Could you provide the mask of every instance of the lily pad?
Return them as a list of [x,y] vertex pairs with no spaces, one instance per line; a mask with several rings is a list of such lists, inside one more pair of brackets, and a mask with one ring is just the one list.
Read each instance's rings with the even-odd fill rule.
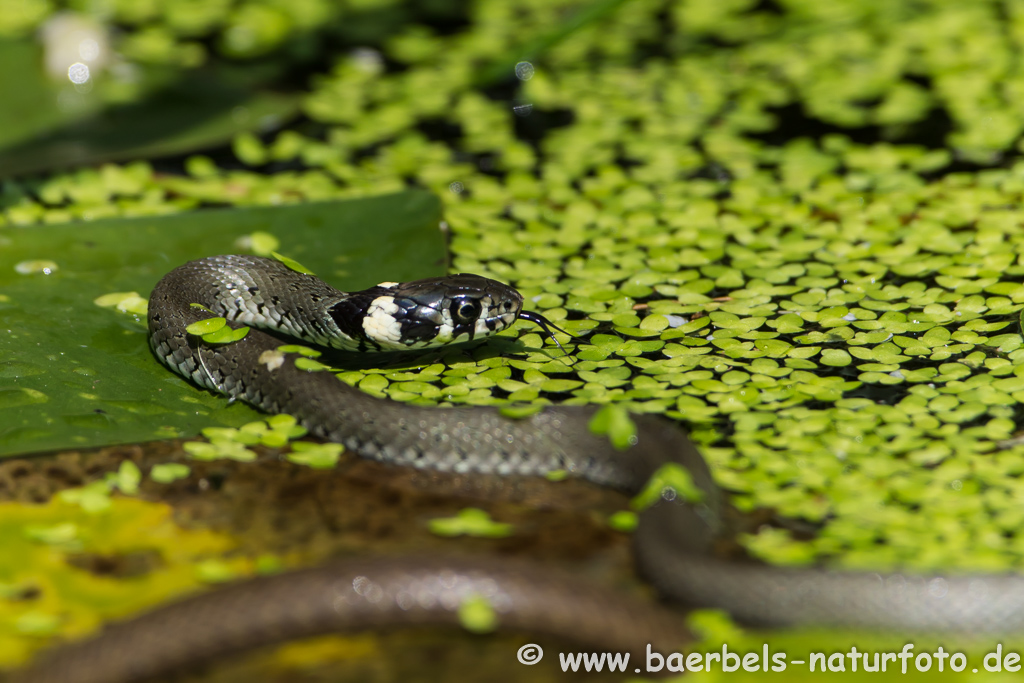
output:
[[70,83],[54,84],[44,72],[40,46],[34,41],[0,41],[0,62],[6,66],[0,76],[0,101],[7,103],[0,110],[0,178],[105,161],[179,154],[228,142],[238,133],[262,132],[287,122],[298,113],[300,96],[245,87],[263,75],[228,67],[207,68],[176,73],[149,69],[144,72],[136,101],[104,107],[102,78],[98,78],[95,91],[84,94],[75,90]]
[[[362,289],[384,280],[406,280],[443,274],[444,244],[438,229],[439,202],[423,191],[395,195],[350,201],[275,207],[200,211],[166,217],[106,220],[49,227],[45,230],[14,228],[0,234],[0,289],[7,297],[0,302],[0,360],[6,383],[0,402],[0,456],[72,447],[88,447],[161,438],[190,437],[209,426],[240,426],[260,417],[252,410],[194,387],[159,365],[149,350],[144,315],[97,306],[93,301],[109,292],[149,292],[164,273],[191,259],[239,251],[235,239],[258,230],[278,236],[282,250],[306,263],[328,281],[342,289]],[[46,257],[60,261],[60,270],[20,275],[14,267],[18,262]]]
[[48,128],[58,126],[80,112],[70,112],[58,105],[60,88],[45,76],[42,67],[42,48],[35,40],[2,40],[0,44],[0,61],[5,67],[0,73],[0,96],[6,104],[0,109],[0,149],[22,140],[36,136]]

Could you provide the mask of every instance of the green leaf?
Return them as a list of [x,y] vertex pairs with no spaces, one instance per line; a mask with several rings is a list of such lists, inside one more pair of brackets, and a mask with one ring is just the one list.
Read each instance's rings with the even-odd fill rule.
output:
[[233,428],[208,427],[201,430],[201,434],[210,441],[219,440],[235,440],[252,445],[259,441],[241,441],[239,438],[240,430]]
[[239,428],[239,434],[246,434],[260,436],[266,433],[269,429],[268,423],[263,419],[250,422],[243,425]]
[[105,294],[94,299],[93,303],[100,307],[109,308],[117,307],[123,300],[130,298],[139,296],[138,292],[131,291],[133,292],[117,292]]
[[304,274],[315,275],[315,273],[296,261],[277,252],[271,252],[271,256],[285,265],[292,270]]
[[545,473],[544,476],[548,481],[557,482],[566,480],[569,476],[569,474],[566,470],[562,469],[558,469],[556,470],[552,470]]
[[189,476],[191,472],[191,468],[186,465],[178,463],[155,464],[150,471],[150,477],[153,481],[166,484]]
[[[288,248],[340,289],[357,289],[384,279],[402,281],[443,274],[436,264],[444,261],[443,239],[436,229],[440,203],[424,191],[357,200],[268,207],[195,211],[171,216],[108,220],[30,228],[5,227],[0,262],[0,306],[5,327],[18,332],[0,336],[0,369],[5,382],[16,381],[15,387],[0,389],[0,456],[57,449],[80,448],[174,437],[188,437],[209,426],[239,426],[261,416],[254,410],[195,387],[170,372],[151,355],[144,326],[125,314],[93,303],[110,292],[147,294],[168,270],[191,259],[237,251],[235,240],[258,229],[288,237]],[[46,256],[60,263],[60,269],[49,275],[22,276],[13,270],[14,263]],[[342,272],[334,259],[339,252],[351,256]],[[85,234],[91,247],[81,248]],[[372,231],[364,230],[369,223],[379,227]]]
[[119,467],[118,471],[107,475],[107,480],[110,485],[117,488],[123,493],[127,495],[134,495],[138,493],[139,487],[142,477],[141,472],[135,463],[129,460],[125,460]]
[[256,453],[244,447],[242,443],[230,441],[202,442],[195,441],[184,443],[181,447],[195,459],[205,461],[224,459],[235,460],[241,462],[250,462],[255,460]]
[[316,469],[329,469],[336,466],[344,449],[341,444],[333,443],[317,444],[309,442],[298,442],[290,444],[292,451],[285,456],[291,462],[307,466]]
[[280,448],[284,446],[288,443],[288,437],[286,433],[279,431],[270,431],[260,437],[260,444],[269,448]]
[[297,345],[285,345],[277,347],[277,350],[286,353],[297,353],[305,357],[316,358],[323,354],[319,351],[305,346]]
[[464,535],[491,538],[499,538],[511,535],[514,531],[513,525],[493,521],[486,511],[476,508],[467,508],[462,510],[454,517],[432,519],[429,523],[429,528],[432,533],[442,536],[455,536]]
[[528,403],[526,404],[518,404],[501,406],[498,411],[504,416],[515,420],[524,419],[540,412],[544,409],[544,405],[540,404]]
[[679,497],[689,502],[700,502],[704,496],[704,492],[695,485],[689,471],[679,463],[669,463],[659,468],[652,476],[642,491],[631,500],[631,507],[637,511],[641,511],[649,507],[664,497],[672,498]]
[[226,326],[226,318],[222,317],[216,317],[198,321],[187,326],[186,332],[192,335],[201,336],[219,331]]
[[291,415],[283,413],[280,413],[267,417],[266,422],[271,429],[285,429],[297,425],[297,419]]
[[623,404],[611,403],[600,408],[591,419],[589,423],[590,431],[597,435],[607,435],[614,447],[619,450],[624,450],[637,442],[636,426],[630,417],[627,409]]
[[309,371],[318,371],[329,370],[330,366],[326,365],[308,357],[303,356],[295,359],[294,364],[297,369]]
[[848,365],[852,362],[850,354],[841,349],[827,349],[821,352],[821,361],[823,365],[838,367],[843,367]]
[[459,621],[463,628],[473,633],[481,634],[496,631],[499,622],[497,614],[494,608],[485,596],[477,594],[472,594],[463,599],[457,610]]
[[213,331],[203,334],[202,337],[203,341],[212,344],[229,344],[240,340],[248,334],[250,328],[246,327],[232,328],[225,325]]
[[277,237],[269,233],[261,231],[257,231],[251,234],[241,237],[236,242],[238,245],[251,251],[258,256],[268,257],[275,251],[280,248],[280,242]]
[[104,511],[110,508],[112,504],[110,498],[110,483],[105,480],[96,481],[79,488],[65,489],[58,494],[58,498],[64,502],[78,505],[84,512],[95,513]]
[[614,529],[626,533],[630,533],[636,529],[638,522],[638,517],[636,513],[632,511],[618,511],[609,516],[608,521],[609,526]]

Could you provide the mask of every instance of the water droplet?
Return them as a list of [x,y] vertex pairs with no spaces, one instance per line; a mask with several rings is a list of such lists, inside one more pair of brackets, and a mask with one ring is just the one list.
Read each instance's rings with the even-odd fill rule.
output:
[[75,62],[68,67],[68,77],[71,82],[77,85],[86,83],[90,78],[90,69],[86,64],[79,62]]
[[523,81],[529,80],[534,76],[535,70],[534,66],[529,62],[523,61],[515,64],[515,73],[518,78]]
[[48,275],[57,270],[58,266],[55,262],[48,260],[26,260],[16,264],[14,268],[17,273],[25,275],[41,273]]

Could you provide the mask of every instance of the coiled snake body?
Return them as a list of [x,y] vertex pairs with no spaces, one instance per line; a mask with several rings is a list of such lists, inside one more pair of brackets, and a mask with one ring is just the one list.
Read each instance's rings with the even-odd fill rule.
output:
[[[477,276],[462,275],[404,284],[385,283],[361,292],[344,293],[272,259],[225,255],[191,262],[167,274],[152,293],[149,310],[151,345],[160,362],[199,385],[269,411],[293,414],[312,433],[377,460],[445,471],[537,476],[556,469],[631,493],[638,492],[658,468],[668,463],[683,464],[704,496],[698,505],[669,494],[641,514],[634,541],[638,569],[663,595],[691,606],[720,607],[744,622],[767,624],[838,624],[897,630],[1011,631],[1024,629],[1024,579],[1014,575],[945,577],[781,569],[716,559],[710,550],[721,525],[721,497],[699,452],[679,429],[658,417],[636,416],[638,443],[622,452],[588,429],[594,409],[556,405],[518,421],[485,407],[424,408],[371,397],[324,372],[308,372],[294,367],[295,353],[281,351],[282,339],[256,329],[231,344],[210,345],[185,330],[212,313],[231,322],[278,330],[324,346],[360,350],[402,349],[469,340],[510,326],[518,317],[547,322],[521,310],[522,298],[514,289]],[[26,681],[136,681],[233,650],[326,631],[401,624],[452,623],[459,599],[476,592],[491,600],[503,625],[543,631],[606,647],[642,652],[645,643],[678,648],[684,633],[678,620],[578,582],[515,563],[459,560],[378,561],[309,569],[245,583],[193,598],[108,629],[96,639],[62,648],[24,676]]]

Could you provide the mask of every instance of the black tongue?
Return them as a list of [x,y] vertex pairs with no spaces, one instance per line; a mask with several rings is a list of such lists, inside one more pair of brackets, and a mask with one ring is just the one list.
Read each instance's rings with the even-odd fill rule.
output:
[[528,311],[520,311],[517,317],[534,323],[541,327],[563,353],[567,353],[557,340],[552,332],[552,328],[557,331],[567,335],[575,342],[580,343],[584,341],[561,328],[555,325],[543,316],[537,313]]

